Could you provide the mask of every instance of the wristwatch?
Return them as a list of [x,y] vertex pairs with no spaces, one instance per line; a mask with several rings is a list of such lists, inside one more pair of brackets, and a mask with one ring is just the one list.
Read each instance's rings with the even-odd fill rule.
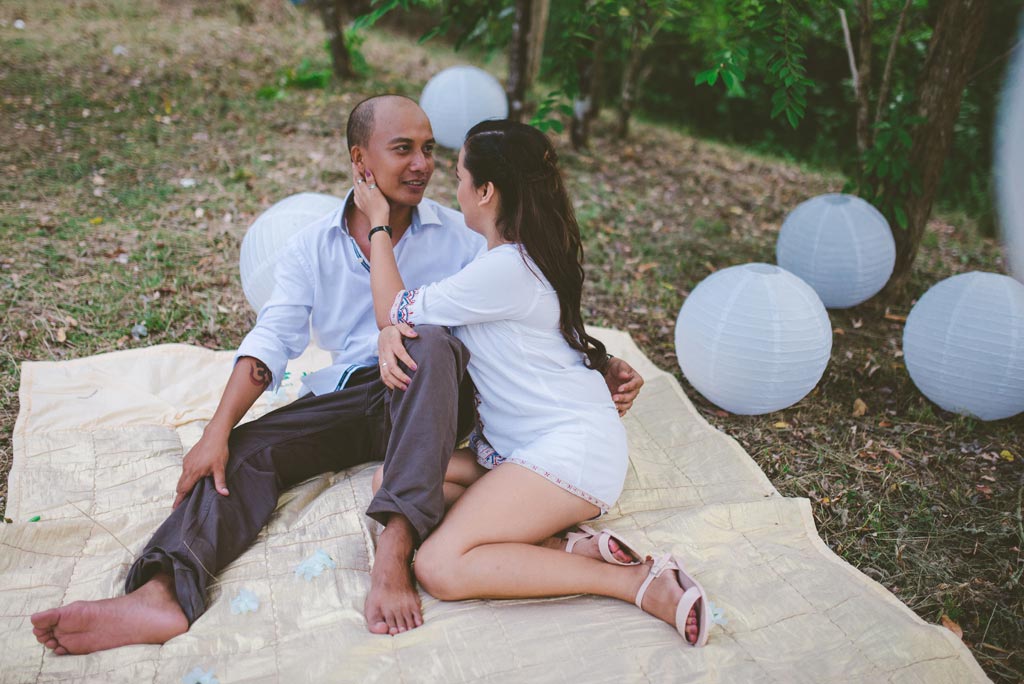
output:
[[372,240],[374,234],[380,231],[386,231],[389,237],[393,236],[392,235],[392,231],[389,225],[380,225],[372,228],[369,232],[368,236],[368,240]]

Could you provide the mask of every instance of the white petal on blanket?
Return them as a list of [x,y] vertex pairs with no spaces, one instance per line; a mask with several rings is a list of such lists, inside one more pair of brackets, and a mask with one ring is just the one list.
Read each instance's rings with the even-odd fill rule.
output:
[[182,684],[221,684],[212,670],[208,671],[204,671],[199,665],[182,677]]
[[330,556],[323,549],[317,548],[310,557],[303,561],[296,567],[295,572],[296,576],[302,576],[306,581],[310,581],[315,577],[319,576],[327,568],[335,568],[336,564]]
[[259,598],[251,591],[245,588],[240,588],[238,593],[231,601],[230,605],[232,614],[240,614],[248,612],[255,612],[258,608],[260,604]]
[[710,619],[712,623],[724,626],[728,623],[728,619],[724,615],[724,611],[709,600],[707,604],[710,615]]

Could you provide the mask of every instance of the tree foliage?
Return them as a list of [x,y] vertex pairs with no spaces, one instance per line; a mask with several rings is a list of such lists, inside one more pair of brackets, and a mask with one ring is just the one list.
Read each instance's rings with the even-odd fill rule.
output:
[[[634,110],[762,150],[840,168],[852,179],[848,188],[870,200],[888,216],[894,228],[918,235],[935,196],[943,204],[964,207],[984,216],[991,204],[990,177],[993,116],[1005,61],[1016,38],[1014,32],[1020,8],[1016,0],[562,0],[552,2],[540,77],[544,89],[534,94],[532,123],[548,130],[563,131],[563,119],[572,119],[572,143],[586,146],[589,123],[603,106],[616,105],[618,136],[625,137]],[[965,78],[966,88],[941,96],[956,103],[952,112],[955,135],[940,155],[923,155],[931,122],[918,97],[926,87],[924,66],[939,18],[964,7],[992,14],[979,47],[964,51],[961,59],[973,61],[977,50],[977,65]],[[436,19],[423,38],[446,37],[457,49],[470,43],[491,51],[505,51],[510,43],[516,0],[373,0],[370,13],[356,22],[368,25],[393,9],[432,8]],[[840,10],[849,18],[849,40],[841,29]],[[952,160],[935,182],[947,152]],[[924,214],[918,195],[928,195]],[[913,239],[903,250],[917,251]]]

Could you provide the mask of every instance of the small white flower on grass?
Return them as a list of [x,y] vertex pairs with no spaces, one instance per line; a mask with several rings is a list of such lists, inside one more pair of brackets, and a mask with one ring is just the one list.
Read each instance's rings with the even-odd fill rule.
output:
[[205,671],[199,665],[182,677],[182,684],[220,684],[218,679],[214,674],[213,670]]
[[238,594],[231,601],[231,612],[236,615],[251,612],[255,612],[259,606],[259,598],[251,591],[245,588],[240,588]]
[[708,601],[707,603],[711,622],[723,626],[727,624],[728,620],[724,615],[724,611],[715,605],[712,601]]
[[127,49],[124,45],[115,45],[112,51],[113,55],[118,56],[125,56],[129,53]]
[[303,577],[306,581],[310,581],[315,577],[319,576],[327,568],[335,568],[336,564],[328,553],[318,547],[310,557],[303,561],[296,567],[295,571],[296,577]]
[[196,179],[190,178],[183,178],[179,180],[180,187],[187,188],[195,187],[197,183]]
[[13,22],[13,27],[18,30],[24,30],[26,27],[25,21],[18,19]]

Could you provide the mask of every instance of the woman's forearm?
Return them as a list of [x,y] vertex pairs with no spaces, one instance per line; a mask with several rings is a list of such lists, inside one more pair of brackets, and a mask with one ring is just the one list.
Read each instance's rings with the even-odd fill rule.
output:
[[391,326],[390,311],[397,294],[405,288],[395,257],[390,235],[383,231],[378,231],[371,239],[370,262],[370,277],[375,317],[379,330]]

